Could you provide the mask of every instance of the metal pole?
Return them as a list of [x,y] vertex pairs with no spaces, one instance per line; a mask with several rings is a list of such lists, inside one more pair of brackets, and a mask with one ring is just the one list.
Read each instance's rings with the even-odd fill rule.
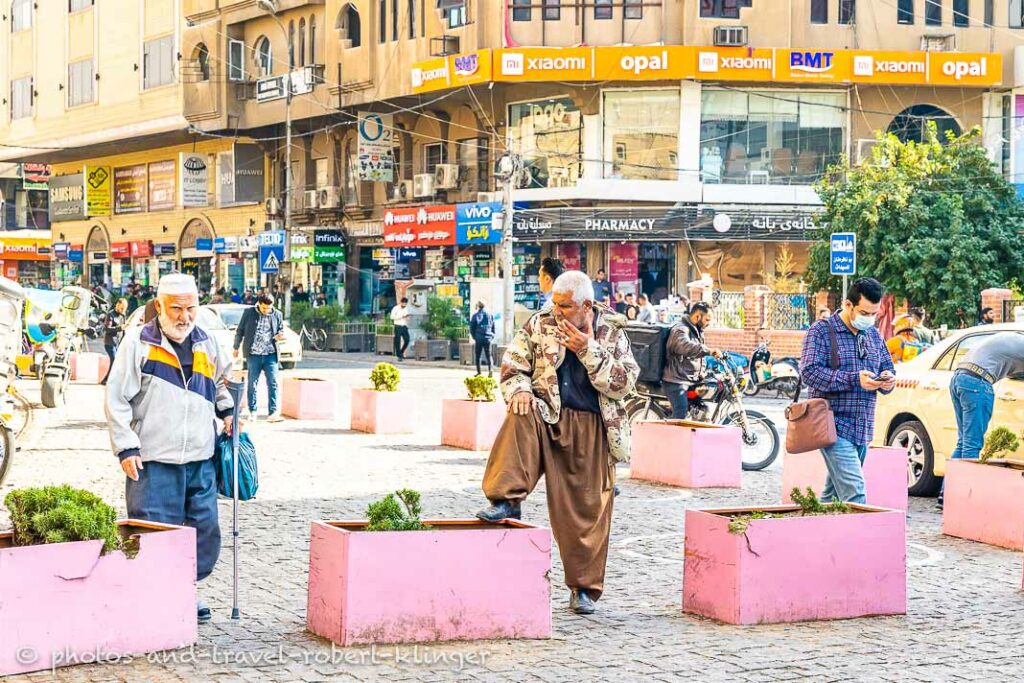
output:
[[[291,262],[291,219],[292,205],[291,200],[292,190],[292,121],[291,110],[293,97],[292,78],[294,67],[294,48],[289,41],[289,35],[285,33],[289,56],[289,70],[286,80],[287,93],[286,98],[286,136],[285,213],[284,236],[285,240],[284,251],[285,261],[294,266]],[[284,311],[284,317],[286,321],[290,319],[291,307],[291,290],[290,283],[286,278],[283,283]],[[285,26],[279,21],[283,32]]]
[[511,342],[514,331],[514,299],[515,285],[513,275],[514,262],[513,245],[513,185],[517,164],[513,163],[513,172],[502,177],[503,191],[504,230],[502,239],[504,284],[503,309],[503,339],[506,346]]
[[840,308],[846,300],[847,296],[848,288],[848,276],[843,274],[843,284],[842,288],[843,294],[842,300],[838,303]]
[[239,465],[238,455],[239,451],[239,419],[244,386],[243,382],[226,379],[226,386],[234,402],[233,413],[233,425],[231,437],[232,445],[232,478],[233,482],[232,503],[233,568],[233,599],[231,616],[233,620],[240,620],[239,596],[238,592],[239,582],[239,561],[240,539],[238,513],[239,493],[239,479],[238,475]]

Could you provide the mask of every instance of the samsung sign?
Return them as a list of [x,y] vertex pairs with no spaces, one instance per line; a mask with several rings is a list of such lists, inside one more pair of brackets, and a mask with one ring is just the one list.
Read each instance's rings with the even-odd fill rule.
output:
[[87,215],[84,176],[81,172],[76,174],[52,177],[49,182],[49,216],[51,222],[55,222],[86,219]]

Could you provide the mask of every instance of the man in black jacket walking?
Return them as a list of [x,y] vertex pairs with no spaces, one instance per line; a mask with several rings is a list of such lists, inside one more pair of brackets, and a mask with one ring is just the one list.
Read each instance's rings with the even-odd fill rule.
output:
[[493,316],[486,311],[484,302],[478,302],[476,311],[470,319],[470,333],[475,343],[475,360],[477,376],[481,374],[481,357],[485,358],[488,369],[488,375],[492,375],[491,345],[495,335],[495,324]]
[[234,357],[238,356],[240,348],[247,365],[248,373],[247,392],[249,413],[255,418],[257,407],[257,387],[260,374],[266,374],[268,386],[269,410],[268,422],[277,422],[284,420],[278,411],[278,378],[279,366],[277,345],[283,338],[283,318],[280,312],[274,309],[274,300],[269,294],[265,293],[258,296],[256,305],[244,312],[235,333],[234,344]]
[[[120,298],[108,313],[104,325],[104,348],[110,360],[111,367],[115,358],[117,346],[123,336],[128,306],[128,301],[124,298]],[[109,366],[107,372],[100,384],[106,385],[110,370]]]

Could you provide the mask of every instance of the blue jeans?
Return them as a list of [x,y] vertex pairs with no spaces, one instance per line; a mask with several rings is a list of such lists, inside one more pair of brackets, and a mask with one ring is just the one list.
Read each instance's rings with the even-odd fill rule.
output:
[[189,526],[196,530],[197,560],[197,580],[204,580],[212,571],[220,554],[221,536],[217,504],[216,473],[214,457],[205,460],[183,464],[170,464],[158,462],[145,462],[139,472],[139,481],[126,478],[126,501],[129,518],[162,523]]
[[[992,384],[978,377],[962,372],[955,372],[950,385],[950,393],[958,430],[957,443],[951,459],[978,459],[984,444],[985,434],[992,416],[994,407],[994,390]],[[939,503],[942,503],[944,491],[944,479],[939,496]]]
[[672,407],[671,419],[686,419],[688,411],[688,406],[687,385],[668,382],[663,382],[664,391]]
[[836,500],[844,502],[866,504],[866,488],[863,472],[863,465],[868,449],[868,445],[858,445],[840,437],[832,447],[821,449],[828,472],[820,498],[824,503]]
[[251,355],[247,357],[248,379],[248,407],[251,414],[255,415],[257,408],[257,387],[261,372],[266,375],[268,386],[269,410],[270,415],[276,414],[278,405],[278,376],[279,366],[277,353],[264,355]]

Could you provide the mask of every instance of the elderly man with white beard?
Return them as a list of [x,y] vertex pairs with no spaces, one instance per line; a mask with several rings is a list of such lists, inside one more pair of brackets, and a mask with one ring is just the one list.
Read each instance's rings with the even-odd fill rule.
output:
[[[109,374],[105,406],[112,448],[125,474],[127,511],[130,518],[193,527],[196,531],[197,555],[197,580],[204,580],[212,571],[220,553],[221,538],[217,506],[216,469],[213,461],[218,419],[223,420],[226,433],[231,433],[233,402],[223,381],[232,364],[228,355],[208,333],[194,324],[199,308],[198,290],[193,276],[171,272],[160,280],[156,299],[157,317],[144,325],[126,332]],[[196,607],[199,622],[210,620],[210,610],[200,601]]]

